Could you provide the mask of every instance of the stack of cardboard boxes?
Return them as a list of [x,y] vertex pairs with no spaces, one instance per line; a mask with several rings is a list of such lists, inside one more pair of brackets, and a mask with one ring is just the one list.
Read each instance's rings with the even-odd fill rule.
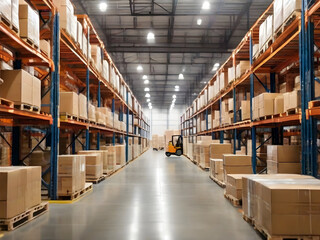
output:
[[41,204],[41,167],[1,167],[0,170],[0,219],[6,219],[14,217],[37,205]]
[[319,180],[309,176],[297,175],[290,175],[283,174],[279,175],[252,175],[243,177],[243,196],[242,198],[244,215],[253,220],[257,228],[261,229],[271,237],[278,236],[319,236],[320,233],[318,225],[320,215],[319,210],[319,199],[320,189]]
[[217,181],[222,182],[224,181],[223,164],[223,160],[221,159],[214,159],[210,158],[210,176],[212,179],[216,179]]
[[81,155],[60,155],[58,161],[58,196],[70,196],[75,193],[79,191],[84,189],[85,185],[86,177],[86,161],[85,156]]
[[155,149],[159,149],[160,148],[159,145],[159,136],[157,135],[152,135],[152,148]]
[[243,190],[242,183],[242,178],[247,175],[243,174],[228,174],[227,177],[225,194],[232,197],[233,199],[238,200],[242,200],[242,188]]
[[226,183],[227,179],[227,175],[230,174],[251,174],[253,171],[252,172],[251,156],[244,155],[224,154],[223,157],[224,177],[224,180]]
[[267,164],[268,174],[287,173],[297,174],[301,173],[301,165],[300,161],[301,157],[301,147],[298,145],[268,145],[267,148],[267,159],[268,157]]

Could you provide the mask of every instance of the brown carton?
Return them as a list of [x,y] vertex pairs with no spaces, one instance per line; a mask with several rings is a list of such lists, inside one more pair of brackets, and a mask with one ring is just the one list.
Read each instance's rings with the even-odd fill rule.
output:
[[281,163],[299,163],[301,158],[301,146],[297,145],[268,145],[267,148],[267,154],[268,160],[270,160]]
[[32,92],[32,105],[38,107],[40,110],[41,104],[41,83],[40,79],[39,79],[36,77],[31,78],[33,79]]
[[251,166],[251,156],[245,155],[240,155],[228,154],[224,154],[223,157],[223,162],[225,166]]
[[32,91],[33,83],[33,77],[27,72],[23,70],[3,70],[5,71],[1,71],[1,77],[4,81],[0,88],[0,97],[13,101],[16,103],[23,103],[32,105],[33,101],[33,89]]
[[246,120],[250,119],[250,101],[241,101],[241,112],[242,120]]
[[284,96],[282,95],[277,96],[274,100],[274,114],[277,115],[275,114],[280,114],[284,112]]
[[300,174],[301,172],[301,163],[279,163],[271,160],[267,160],[267,164],[268,174],[278,174],[282,173],[293,174]]
[[74,92],[61,92],[60,95],[60,113],[67,113],[74,116],[78,117],[79,109],[78,110],[79,106],[78,105],[79,99],[78,95]]
[[231,144],[227,143],[223,144],[219,144],[213,143],[214,144],[210,144],[210,158],[217,159],[223,159],[223,155],[226,154],[231,154],[232,152]]

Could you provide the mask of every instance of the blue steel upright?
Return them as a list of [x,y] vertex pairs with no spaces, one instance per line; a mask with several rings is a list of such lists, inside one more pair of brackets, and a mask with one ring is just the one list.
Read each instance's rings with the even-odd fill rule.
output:
[[59,150],[58,152],[59,142],[59,130],[58,126],[59,114],[59,100],[60,78],[59,74],[60,44],[60,33],[59,18],[59,14],[57,13],[54,18],[53,29],[53,52],[52,54],[54,66],[54,72],[52,72],[51,88],[50,103],[50,109],[53,120],[53,123],[51,127],[51,143],[50,164],[50,168],[51,176],[50,174],[49,194],[51,199],[56,200],[57,198],[57,193],[58,171],[58,158]]
[[[101,107],[101,82],[99,81],[98,85],[98,89],[97,98],[98,107]],[[100,132],[98,132],[97,135],[97,150],[100,150]]]
[[[233,103],[234,119],[234,125],[237,121],[236,110],[236,88],[234,88],[233,91]],[[234,137],[233,135],[234,140],[233,153],[236,154],[237,146],[237,129],[234,129]]]

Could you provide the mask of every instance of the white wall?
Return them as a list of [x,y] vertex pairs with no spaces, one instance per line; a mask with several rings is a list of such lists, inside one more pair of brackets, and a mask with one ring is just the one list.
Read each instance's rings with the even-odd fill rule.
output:
[[179,128],[180,122],[180,118],[183,113],[183,109],[175,109],[169,112],[167,109],[152,109],[151,112],[149,109],[144,111],[148,116],[150,120],[151,118],[151,134],[163,135],[166,130],[178,130]]

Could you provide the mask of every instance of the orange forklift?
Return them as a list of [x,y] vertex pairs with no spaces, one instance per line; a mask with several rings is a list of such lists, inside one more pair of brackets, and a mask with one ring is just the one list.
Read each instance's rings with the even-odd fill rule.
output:
[[181,135],[174,135],[173,134],[172,139],[168,144],[168,151],[166,152],[166,156],[169,157],[172,155],[181,156],[183,153],[183,139]]

